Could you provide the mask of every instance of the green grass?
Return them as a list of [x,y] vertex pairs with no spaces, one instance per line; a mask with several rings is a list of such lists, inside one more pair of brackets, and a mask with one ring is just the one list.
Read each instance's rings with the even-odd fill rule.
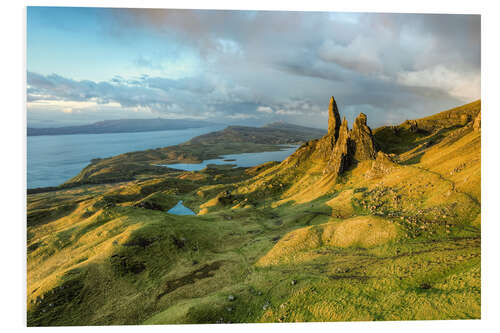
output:
[[[199,172],[170,171],[160,174],[137,173],[132,181],[90,185],[28,195],[28,326],[267,322],[393,320],[477,319],[481,317],[480,135],[467,126],[452,127],[428,134],[404,132],[400,139],[387,137],[387,150],[400,153],[395,159],[398,163],[383,165],[382,172],[373,172],[379,165],[374,161],[365,162],[343,175],[339,183],[331,183],[321,174],[324,166],[312,143],[284,164],[270,163],[250,169],[211,167]],[[94,163],[113,163],[115,168],[124,160],[134,163],[164,155],[166,151],[157,150],[123,155]],[[200,216],[177,216],[165,212],[180,200]],[[437,123],[446,125],[449,118],[439,115]],[[429,131],[431,124],[428,119],[420,123]],[[464,112],[476,112],[467,105]],[[421,145],[434,139],[431,145]]]
[[[93,233],[125,215],[128,222],[140,226],[112,247],[104,260],[95,260],[90,254],[84,262],[75,261],[75,265],[87,273],[82,281],[86,288],[97,287],[93,294],[84,294],[85,302],[80,305],[70,302],[72,307],[80,308],[89,304],[101,304],[99,313],[76,311],[70,317],[72,325],[132,324],[311,321],[476,318],[480,316],[478,278],[480,247],[478,232],[468,233],[468,237],[451,235],[437,237],[434,241],[422,235],[410,241],[405,239],[368,249],[325,246],[303,249],[298,262],[270,267],[257,267],[254,263],[267,253],[289,232],[310,225],[319,225],[330,218],[314,214],[328,212],[329,208],[321,203],[330,198],[320,198],[311,213],[311,204],[291,205],[274,210],[238,210],[224,209],[199,217],[183,217],[131,207],[118,208],[110,220],[100,227],[95,224],[83,227],[79,233]],[[30,321],[31,325],[68,325],[67,316],[64,320],[57,317]],[[74,247],[74,253],[80,253],[83,246],[76,239],[64,248]],[[203,274],[203,267],[217,262],[221,265],[207,274]],[[49,294],[64,282],[58,281],[44,293]],[[421,289],[425,282],[430,284],[430,289]],[[235,295],[235,301],[228,300],[229,295]],[[167,286],[175,282],[175,290]],[[115,240],[116,232],[108,236]]]

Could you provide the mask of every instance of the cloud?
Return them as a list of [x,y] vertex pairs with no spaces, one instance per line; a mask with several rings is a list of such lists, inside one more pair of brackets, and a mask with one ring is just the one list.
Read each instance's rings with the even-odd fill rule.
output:
[[398,73],[398,82],[404,85],[414,87],[424,87],[434,89],[438,89],[453,96],[458,98],[463,101],[466,102],[480,98],[480,73],[471,73],[463,74],[449,69],[441,65],[438,66],[418,71],[411,71]]
[[[152,39],[159,45],[168,45],[172,52],[162,56],[141,47],[129,59],[141,74],[131,77],[120,72],[108,81],[76,80],[56,74],[44,75],[29,71],[27,96],[29,105],[37,101],[69,101],[94,103],[87,110],[103,108],[113,103],[128,110],[136,109],[145,112],[208,118],[222,122],[243,119],[259,122],[277,119],[326,128],[328,99],[334,94],[342,112],[354,114],[365,111],[372,126],[424,116],[480,98],[480,15],[448,15],[305,12],[149,9],[102,9],[107,14],[101,25],[110,38],[119,39],[123,45],[134,45],[138,38]],[[183,68],[186,58],[190,59],[188,70]]]
[[273,113],[273,109],[267,106],[261,106],[257,107],[256,111],[258,112],[265,113]]
[[276,111],[277,116],[278,115],[302,115],[303,113],[299,111],[295,110],[288,110],[280,109]]
[[27,81],[28,89],[28,102],[43,101],[93,102],[97,104],[107,104],[114,102],[126,107],[149,107],[159,112],[163,108],[167,108],[174,104],[174,101],[171,93],[181,94],[189,94],[204,93],[212,89],[196,78],[179,80],[173,80],[162,78],[156,78],[144,77],[132,80],[120,80],[114,77],[111,81],[96,82],[88,80],[79,81],[67,78],[54,74],[44,76],[38,73],[28,72],[28,77]]
[[248,114],[237,113],[235,114],[229,115],[228,118],[233,119],[239,120],[243,120],[253,118],[257,118],[257,116],[256,115]]
[[327,40],[322,44],[318,50],[319,56],[322,59],[329,62],[333,62],[345,68],[356,71],[365,74],[379,73],[382,69],[382,64],[379,58],[378,51],[374,45],[374,40],[360,35],[347,45],[341,45],[331,40]]

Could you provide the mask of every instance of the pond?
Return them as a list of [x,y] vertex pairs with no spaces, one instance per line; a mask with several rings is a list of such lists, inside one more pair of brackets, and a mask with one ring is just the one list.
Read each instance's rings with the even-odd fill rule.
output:
[[197,214],[190,209],[183,205],[182,200],[181,200],[172,208],[168,211],[168,213],[176,215],[195,215]]

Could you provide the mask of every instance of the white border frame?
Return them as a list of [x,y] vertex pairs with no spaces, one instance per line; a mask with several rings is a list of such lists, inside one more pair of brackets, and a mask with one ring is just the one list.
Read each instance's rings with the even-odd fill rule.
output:
[[[500,161],[498,149],[500,131],[496,127],[500,123],[497,82],[499,78],[498,64],[500,60],[498,41],[499,24],[498,7],[494,1],[427,0],[411,1],[383,0],[376,1],[364,0],[352,0],[344,2],[313,0],[302,1],[270,0],[239,1],[217,0],[202,1],[188,0],[115,0],[89,1],[71,0],[23,1],[2,2],[2,64],[4,68],[0,82],[1,86],[3,127],[1,131],[2,153],[2,177],[4,185],[1,189],[2,238],[0,242],[3,267],[1,277],[3,289],[0,312],[4,331],[19,330],[56,331],[69,330],[73,331],[92,330],[111,332],[126,331],[171,331],[188,332],[198,330],[205,330],[221,332],[252,332],[257,329],[266,331],[283,330],[294,332],[309,330],[363,332],[414,332],[431,331],[470,332],[474,330],[488,332],[500,328],[499,280],[498,255],[499,251],[500,222],[496,217],[496,201],[500,200],[498,168]],[[79,327],[75,328],[26,328],[26,190],[26,114],[25,103],[26,97],[26,9],[27,5],[42,6],[83,6],[106,7],[230,9],[378,12],[482,14],[482,66],[488,70],[482,72],[482,106],[482,204],[482,320],[448,321],[322,323],[278,324],[206,325],[136,326]]]

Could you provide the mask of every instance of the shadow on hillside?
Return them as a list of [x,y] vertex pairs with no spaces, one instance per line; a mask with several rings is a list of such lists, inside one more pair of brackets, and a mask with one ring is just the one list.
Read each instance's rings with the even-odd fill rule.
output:
[[440,129],[433,133],[429,133],[422,130],[418,130],[413,132],[405,128],[389,128],[389,127],[379,130],[374,136],[376,144],[381,151],[388,154],[400,154],[411,151],[415,156],[399,164],[408,165],[419,163],[422,156],[427,149],[441,142],[449,132],[462,127],[463,126],[454,126],[452,127],[444,128]]

